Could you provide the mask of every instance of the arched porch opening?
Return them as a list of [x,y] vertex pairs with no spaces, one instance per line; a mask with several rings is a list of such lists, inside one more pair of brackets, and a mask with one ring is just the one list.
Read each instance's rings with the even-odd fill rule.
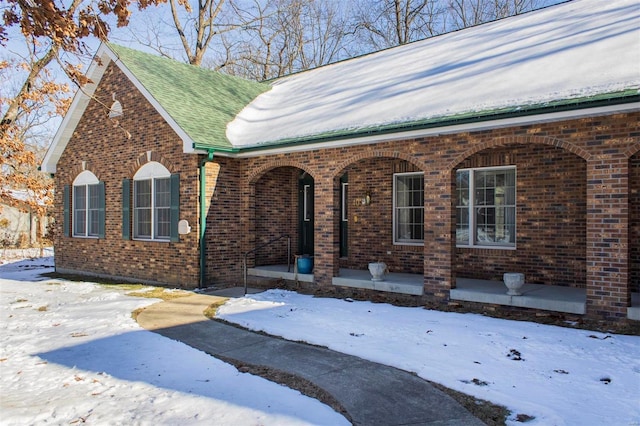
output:
[[[334,270],[333,286],[415,295],[423,295],[424,247],[424,171],[409,158],[403,158],[396,152],[369,152],[347,160],[338,170],[334,177],[334,230],[336,250],[334,264],[340,266]],[[368,265],[375,262],[384,263],[388,272],[381,281],[373,281]]]
[[287,239],[276,240],[281,237],[289,235],[291,243],[291,255],[313,255],[314,238],[314,179],[308,172],[293,166],[280,166],[269,170],[254,181],[255,243],[251,249],[255,251],[255,265],[261,266],[286,264],[292,260],[287,258],[287,251],[284,247]]
[[[504,141],[472,153],[453,168],[452,183],[453,236],[455,247],[452,259],[452,271],[456,279],[456,288],[451,291],[452,299],[584,314],[586,309],[587,261],[587,162],[572,150],[544,139],[540,141]],[[508,296],[502,282],[503,274],[510,272],[524,273],[526,286],[522,296]]]

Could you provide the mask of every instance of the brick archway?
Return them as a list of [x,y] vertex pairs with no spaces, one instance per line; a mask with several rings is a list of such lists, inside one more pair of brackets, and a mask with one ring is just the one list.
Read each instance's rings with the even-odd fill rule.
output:
[[632,145],[625,151],[625,155],[630,159],[635,156],[640,154],[640,140]]
[[291,167],[296,168],[302,170],[306,172],[310,175],[315,178],[316,171],[312,169],[306,165],[299,162],[285,159],[280,159],[273,161],[269,161],[265,164],[261,165],[255,169],[250,171],[248,175],[248,185],[254,185],[262,177],[269,171],[277,168],[286,167]]
[[[267,245],[266,249],[260,249],[253,254],[250,260],[255,266],[276,265],[288,264],[293,258],[287,258],[286,242],[290,242],[291,255],[296,254],[300,250],[300,244],[305,248],[313,247],[313,239],[303,238],[313,233],[313,212],[311,221],[301,224],[300,219],[302,206],[300,187],[303,178],[311,181],[313,185],[317,172],[306,164],[293,160],[279,158],[260,163],[249,170],[244,186],[245,204],[251,212],[244,239],[246,252]],[[313,206],[313,188],[310,198],[305,198],[305,204],[309,199]],[[287,235],[289,239],[281,239]]]
[[404,152],[387,150],[374,150],[360,153],[351,157],[339,164],[333,176],[334,180],[339,178],[343,174],[345,169],[352,164],[362,160],[374,158],[384,158],[399,159],[407,161],[421,170],[426,170],[426,165],[422,162],[418,161],[411,155]]
[[576,155],[587,161],[591,158],[591,154],[582,148],[564,140],[546,136],[512,136],[506,137],[493,138],[484,142],[476,144],[453,159],[447,166],[447,170],[451,170],[467,158],[477,153],[490,148],[501,147],[506,147],[511,145],[534,144],[551,146],[563,149]]
[[148,163],[152,162],[156,162],[162,164],[169,172],[174,173],[176,169],[174,165],[160,154],[154,151],[150,151],[142,154],[138,156],[138,157],[129,167],[130,176],[135,175],[138,170],[143,166]]
[[82,161],[81,163],[76,165],[71,168],[71,172],[69,174],[69,182],[66,184],[71,184],[78,175],[84,171],[88,171],[92,173],[100,180],[102,180],[102,178],[98,168],[96,168],[92,162],[86,162]]

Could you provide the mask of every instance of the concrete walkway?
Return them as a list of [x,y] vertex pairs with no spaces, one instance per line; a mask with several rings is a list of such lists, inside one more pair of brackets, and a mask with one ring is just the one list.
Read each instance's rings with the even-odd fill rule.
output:
[[266,336],[208,319],[202,313],[209,305],[221,301],[220,297],[200,294],[162,302],[148,307],[136,318],[142,327],[179,341],[217,357],[255,366],[266,367],[297,376],[311,382],[338,402],[347,414],[347,418],[355,425],[484,425],[481,421],[473,416],[454,400],[417,376],[401,370],[323,348]]

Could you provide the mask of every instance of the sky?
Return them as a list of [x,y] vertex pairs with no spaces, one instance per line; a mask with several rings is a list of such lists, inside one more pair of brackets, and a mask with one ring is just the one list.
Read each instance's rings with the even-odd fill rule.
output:
[[[326,406],[289,389],[243,372],[202,352],[140,328],[129,313],[156,301],[128,296],[123,291],[88,282],[76,282],[40,277],[41,273],[52,271],[52,257],[31,260],[18,257],[0,266],[0,408],[3,424],[67,424],[72,423],[177,424],[347,425],[346,420]],[[465,393],[506,406],[512,413],[507,424],[520,425],[515,419],[519,413],[534,417],[527,425],[630,425],[640,423],[640,336],[629,336],[486,317],[475,314],[449,313],[342,299],[318,298],[279,289],[229,300],[217,313],[221,319],[292,340],[300,340],[410,371],[424,378]]]
[[[179,59],[185,60],[185,55],[175,29],[171,27],[170,10],[166,3],[158,7],[150,7],[141,11],[132,5],[132,17],[129,27],[119,28],[112,24],[111,40],[122,45],[149,52],[155,51],[144,44],[148,43],[147,39],[159,37],[163,48],[171,52]],[[23,58],[27,57],[25,44],[18,27],[14,26],[8,29],[9,39],[8,44],[0,49],[0,60]],[[0,75],[0,96],[11,97],[22,85],[25,75],[11,69],[11,75]],[[49,144],[62,120],[58,117],[54,117],[45,124],[41,132],[44,136],[43,145]],[[224,56],[224,49],[214,43],[210,50],[206,63],[216,62],[215,57]],[[56,81],[70,83],[64,73],[53,63],[50,69]],[[99,45],[99,40],[89,38],[85,40],[90,52],[95,52]],[[547,5],[557,3],[562,0],[543,0],[538,4]],[[67,55],[62,60],[75,63],[79,58]],[[82,59],[85,71],[88,67],[91,54]],[[69,96],[76,92],[76,87],[70,84],[71,90]],[[4,113],[6,105],[0,105],[0,113]],[[247,4],[253,4],[252,0]]]
[[234,146],[249,146],[273,143],[283,140],[338,133],[362,132],[383,126],[498,111],[505,108],[517,108],[611,93],[640,89],[640,10],[637,0],[576,0],[563,4],[427,39],[278,79],[270,90],[260,95],[243,109],[227,127],[227,137]]

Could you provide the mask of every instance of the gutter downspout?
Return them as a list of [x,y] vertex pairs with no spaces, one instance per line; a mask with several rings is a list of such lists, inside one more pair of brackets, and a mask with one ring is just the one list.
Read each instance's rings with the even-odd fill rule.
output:
[[207,156],[200,164],[199,170],[200,202],[200,233],[199,237],[200,249],[200,264],[199,287],[200,289],[204,288],[206,276],[205,272],[206,256],[206,242],[205,238],[206,224],[206,176],[205,169],[206,163],[213,161],[215,151],[212,149],[207,150]]

